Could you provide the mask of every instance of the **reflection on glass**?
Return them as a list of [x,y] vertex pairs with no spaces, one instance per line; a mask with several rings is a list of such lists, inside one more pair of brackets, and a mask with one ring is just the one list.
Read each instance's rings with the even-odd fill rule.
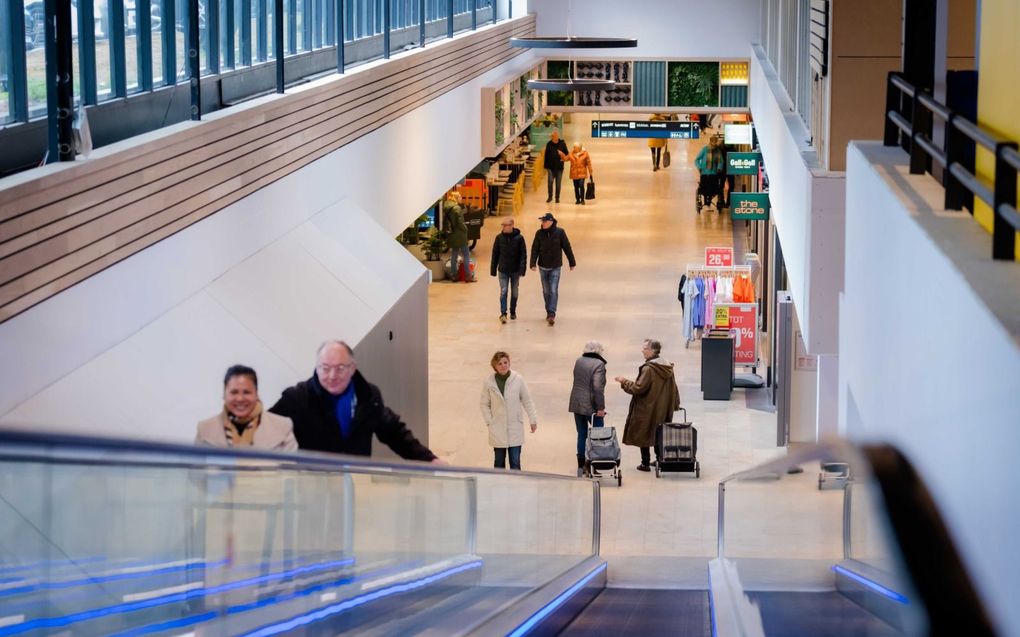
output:
[[152,72],[153,86],[161,86],[165,83],[163,59],[163,47],[164,29],[169,27],[163,23],[162,17],[166,14],[164,9],[166,3],[173,0],[157,0],[151,3],[152,36],[151,39],[150,52],[152,64]]
[[[187,62],[188,36],[188,4],[187,0],[165,0],[175,2],[175,21],[176,23],[175,32],[177,40],[176,53],[176,76],[178,82],[190,77],[190,67]],[[204,28],[204,15],[200,14],[200,19],[199,23],[200,31]]]
[[138,46],[138,31],[136,1],[149,2],[149,0],[125,0],[123,7],[125,31],[125,49],[126,77],[128,92],[137,92],[141,84],[141,68],[139,63]]
[[76,449],[69,463],[57,451],[40,460],[6,452],[0,464],[0,545],[9,548],[0,553],[5,631],[44,634],[247,634],[260,629],[267,632],[315,618],[317,634],[409,634],[441,622],[473,626],[593,555],[593,485],[588,481],[493,474],[469,475],[389,468],[330,467],[237,458],[130,453],[131,465],[118,465],[116,452],[81,453]]
[[[0,28],[0,78],[6,78],[0,82],[0,123],[5,123],[12,120],[13,115],[10,100],[10,95],[12,79],[11,70],[12,66],[11,55],[10,29]],[[10,24],[8,3],[0,2],[0,25]]]

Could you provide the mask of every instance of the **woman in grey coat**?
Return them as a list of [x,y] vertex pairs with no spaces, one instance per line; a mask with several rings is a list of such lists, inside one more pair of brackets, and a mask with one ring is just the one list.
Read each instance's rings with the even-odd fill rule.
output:
[[577,433],[577,475],[582,477],[585,464],[585,445],[589,424],[593,427],[600,427],[604,426],[605,407],[606,361],[603,357],[604,347],[597,341],[590,341],[585,345],[583,355],[576,360],[573,372],[573,383],[569,401],[569,410],[574,416]]

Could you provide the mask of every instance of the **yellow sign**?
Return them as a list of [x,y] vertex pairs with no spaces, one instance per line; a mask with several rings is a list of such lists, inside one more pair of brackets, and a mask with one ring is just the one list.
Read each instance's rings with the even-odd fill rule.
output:
[[727,306],[718,306],[714,308],[715,317],[714,324],[717,327],[729,327],[730,323],[729,310],[731,309]]

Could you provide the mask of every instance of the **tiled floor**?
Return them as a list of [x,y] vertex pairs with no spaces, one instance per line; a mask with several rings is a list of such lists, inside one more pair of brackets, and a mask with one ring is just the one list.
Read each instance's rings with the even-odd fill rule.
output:
[[[700,346],[682,347],[677,285],[686,264],[702,261],[706,245],[732,245],[734,232],[728,217],[710,211],[697,216],[693,203],[697,176],[691,164],[701,142],[671,142],[672,167],[653,173],[645,140],[591,140],[589,119],[577,116],[564,134],[568,144],[580,140],[591,152],[599,198],[583,207],[574,205],[570,181],[565,178],[560,204],[545,204],[545,183],[534,191],[528,184],[524,209],[516,219],[530,246],[541,214],[552,210],[572,242],[579,266],[573,271],[563,270],[556,326],[546,325],[538,274],[530,271],[522,281],[518,320],[502,325],[498,320],[498,282],[487,274],[492,242],[500,224],[489,216],[475,252],[480,263],[478,284],[438,282],[430,286],[430,447],[455,465],[491,466],[492,454],[478,406],[483,377],[492,372],[488,361],[495,350],[509,351],[513,368],[525,377],[537,406],[540,424],[536,434],[527,434],[521,462],[526,470],[571,475],[575,473],[575,428],[567,407],[573,364],[587,340],[597,339],[607,346],[608,376],[634,377],[641,360],[641,343],[646,336],[661,340],[664,357],[675,363],[682,402],[699,432],[700,480],[689,474],[664,474],[662,479],[634,470],[640,459],[637,448],[623,447],[624,487],[605,481],[602,487],[602,553],[611,559],[610,583],[637,587],[676,586],[678,573],[690,571],[689,587],[704,588],[704,558],[716,554],[717,482],[727,475],[776,457],[774,414],[747,408],[742,390],[736,390],[730,402],[704,402],[699,391]],[[630,398],[612,381],[607,389],[607,424],[622,428]],[[778,511],[766,514],[777,521],[776,532],[804,532],[804,521]],[[803,476],[803,493],[810,493],[812,476]],[[618,559],[626,556],[667,557],[672,559]]]

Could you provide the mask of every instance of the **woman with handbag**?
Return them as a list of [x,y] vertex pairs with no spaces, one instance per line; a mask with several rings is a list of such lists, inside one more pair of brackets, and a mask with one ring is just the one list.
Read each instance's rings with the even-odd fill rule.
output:
[[592,165],[589,153],[582,147],[580,143],[575,143],[572,150],[569,154],[566,159],[571,164],[570,171],[570,177],[573,181],[575,196],[575,205],[585,205],[585,180],[592,176]]
[[[652,155],[653,171],[658,171],[660,168],[660,163],[663,157],[664,152],[668,155],[667,139],[663,138],[649,138],[647,143]],[[661,114],[653,114],[648,121],[657,122],[667,121],[667,117]],[[664,165],[668,168],[668,160]]]

